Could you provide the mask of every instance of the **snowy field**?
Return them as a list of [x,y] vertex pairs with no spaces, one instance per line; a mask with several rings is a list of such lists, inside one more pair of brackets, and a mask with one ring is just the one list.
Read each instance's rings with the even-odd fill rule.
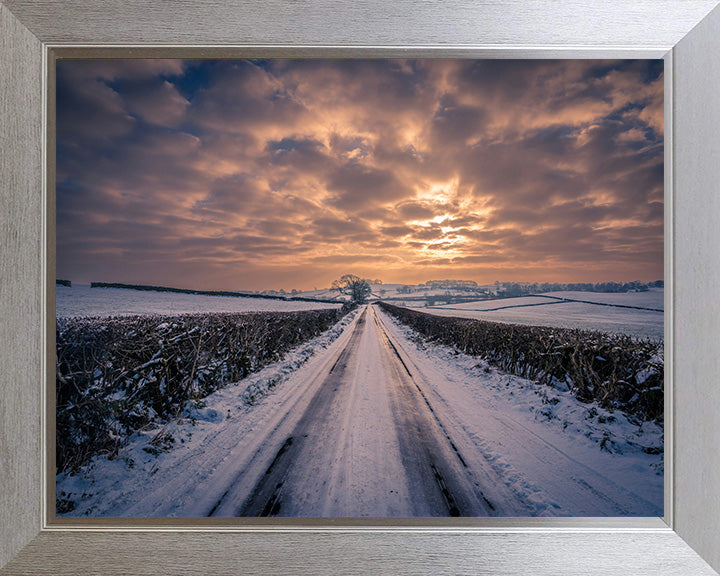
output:
[[[663,309],[664,290],[654,290],[649,292],[627,293],[555,292],[546,294],[553,297],[533,296],[472,302],[431,307],[426,307],[417,303],[407,302],[407,307],[414,307],[420,311],[443,316],[454,316],[500,322],[582,329],[625,334],[640,338],[659,340],[664,338],[664,313],[649,309]],[[598,305],[583,302],[561,301],[556,298],[611,304],[616,306]],[[616,305],[631,306],[648,309],[623,308]]]
[[587,301],[613,305],[621,305],[658,310],[664,310],[664,289],[660,288],[652,288],[645,292],[608,293],[576,291],[566,291],[550,292],[543,294],[551,297],[572,300]]
[[[299,516],[428,516],[414,480],[406,476],[406,459],[399,454],[396,434],[411,429],[393,420],[393,386],[403,374],[409,374],[420,393],[417,416],[442,423],[443,437],[451,438],[473,486],[481,486],[491,516],[661,516],[663,512],[663,429],[657,423],[640,421],[616,410],[613,414],[595,404],[580,403],[571,393],[497,371],[485,363],[447,347],[419,342],[414,332],[373,307],[350,314],[326,334],[299,347],[277,363],[186,408],[184,415],[162,430],[176,439],[167,451],[148,450],[149,442],[161,429],[138,431],[116,458],[96,457],[75,476],[57,476],[58,497],[74,504],[71,516],[231,516],[259,478],[270,472],[283,453],[277,442],[303,441],[296,425],[304,413],[309,413],[310,436],[317,425],[317,437],[328,445],[313,443],[323,466],[315,467],[312,458],[298,457],[288,473],[285,487],[301,478],[305,506]],[[325,396],[334,416],[323,424],[323,412],[313,413],[312,405]],[[248,386],[267,391],[253,406],[241,400]],[[339,363],[346,376],[323,393],[328,374],[332,375]]]
[[[542,296],[528,296],[521,297],[486,300],[481,300],[428,307],[431,309],[444,310],[488,311],[494,311],[500,309],[506,309],[512,307],[552,304],[553,301]],[[422,302],[420,306],[426,306]]]
[[91,288],[86,285],[75,285],[68,287],[56,285],[56,317],[108,316],[144,314],[170,315],[192,313],[280,312],[337,308],[340,304],[306,302],[300,301],[286,301],[271,299],[200,295],[177,293],[145,291],[114,288]]

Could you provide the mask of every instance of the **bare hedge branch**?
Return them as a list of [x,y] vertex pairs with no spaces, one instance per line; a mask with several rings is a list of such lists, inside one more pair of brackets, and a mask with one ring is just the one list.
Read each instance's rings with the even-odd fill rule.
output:
[[480,357],[503,371],[551,385],[566,384],[579,400],[586,402],[598,401],[601,406],[610,409],[618,408],[644,419],[663,420],[664,400],[664,374],[663,343],[636,339],[626,335],[616,335],[593,331],[499,323],[464,318],[436,316],[380,302],[382,308],[429,339],[453,347],[467,354]]
[[202,398],[229,383],[238,381],[269,363],[280,359],[289,349],[324,332],[344,315],[345,310],[315,310],[283,313],[235,313],[168,316],[139,316],[96,318],[66,318],[57,320],[56,410],[56,471],[76,468],[98,454],[115,454],[132,432],[152,424],[161,423],[180,414],[188,401]]

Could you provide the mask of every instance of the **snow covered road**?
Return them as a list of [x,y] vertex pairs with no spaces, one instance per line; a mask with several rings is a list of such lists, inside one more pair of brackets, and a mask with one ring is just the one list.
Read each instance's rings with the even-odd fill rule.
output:
[[[610,416],[598,407],[579,403],[571,394],[498,372],[474,358],[415,340],[413,332],[373,306],[366,306],[338,327],[334,340],[297,368],[254,407],[236,405],[244,387],[230,386],[207,398],[207,405],[192,422],[178,422],[170,431],[183,441],[167,452],[151,456],[141,450],[147,439],[137,437],[116,460],[96,459],[80,476],[58,476],[58,492],[86,494],[71,515],[130,516],[265,516],[368,517],[479,516],[660,516],[663,502],[662,453],[648,453],[647,445],[662,445],[662,429],[652,423],[632,423],[619,413]],[[274,378],[281,368],[269,367],[264,371]]]
[[[237,509],[238,495],[232,495],[233,487],[212,513],[222,515],[255,516],[450,516],[497,515],[504,511],[486,498],[444,426],[437,417],[387,332],[375,307],[368,306],[361,313],[346,344],[319,385],[309,405],[289,436],[285,436],[285,427],[278,429],[272,438],[262,444],[262,452],[275,454],[267,468],[263,469],[267,457],[258,456],[243,475],[259,478],[249,497]],[[499,501],[513,500],[506,492]],[[498,477],[493,486],[504,486]]]

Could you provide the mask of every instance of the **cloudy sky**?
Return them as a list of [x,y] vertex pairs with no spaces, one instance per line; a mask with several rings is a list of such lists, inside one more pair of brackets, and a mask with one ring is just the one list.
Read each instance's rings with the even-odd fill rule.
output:
[[64,60],[57,64],[57,276],[79,283],[106,281],[168,285],[201,289],[307,289],[325,287],[345,272],[406,284],[445,278],[493,281],[649,281],[663,278],[663,61],[353,60]]

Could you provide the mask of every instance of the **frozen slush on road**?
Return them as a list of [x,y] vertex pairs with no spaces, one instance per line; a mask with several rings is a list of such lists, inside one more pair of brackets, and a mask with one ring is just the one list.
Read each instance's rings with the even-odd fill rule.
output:
[[[283,359],[188,406],[180,417],[159,429],[138,430],[115,457],[97,456],[73,474],[65,471],[57,476],[58,516],[310,516],[333,517],[482,516],[660,516],[663,512],[663,425],[578,400],[569,392],[501,372],[478,359],[427,341],[377,307],[369,304],[350,314],[325,333],[293,349]],[[161,450],[147,450],[159,432],[173,439]],[[253,403],[243,402],[245,391],[252,387],[266,391]]]

